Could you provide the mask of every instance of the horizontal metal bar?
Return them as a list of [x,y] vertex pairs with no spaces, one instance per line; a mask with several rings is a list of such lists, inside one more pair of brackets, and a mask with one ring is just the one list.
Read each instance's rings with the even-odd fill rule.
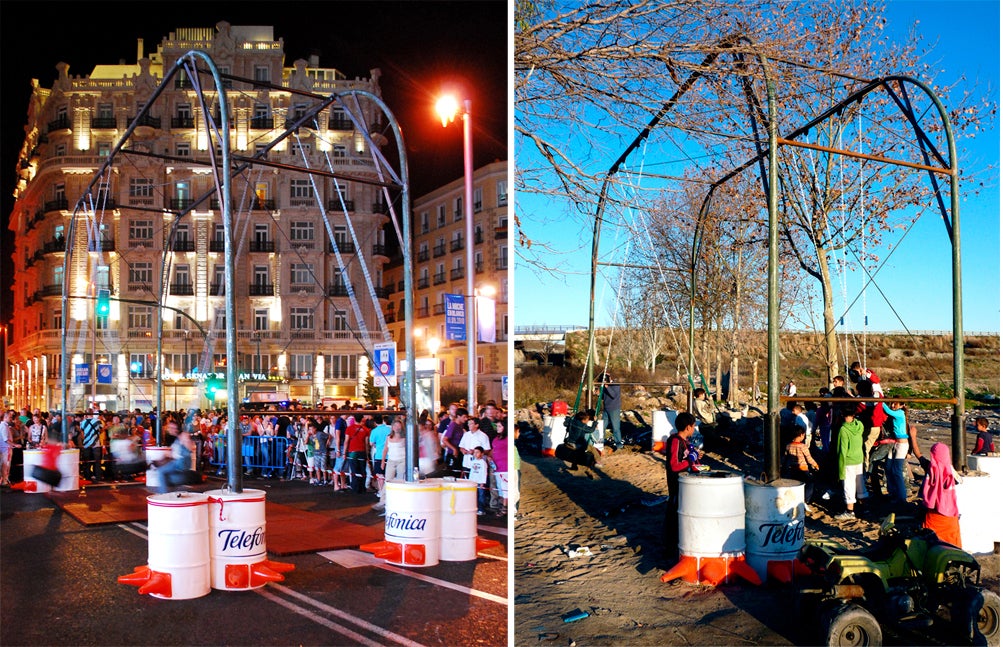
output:
[[787,145],[843,155],[850,157],[875,161],[913,168],[953,176],[953,171],[949,169],[911,162],[893,159],[881,156],[866,154],[843,149],[839,149],[830,147],[787,139],[778,137],[777,143],[781,145]]

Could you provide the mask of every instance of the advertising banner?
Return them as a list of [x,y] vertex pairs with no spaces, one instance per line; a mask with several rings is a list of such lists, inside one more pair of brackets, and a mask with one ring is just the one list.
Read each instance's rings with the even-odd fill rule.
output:
[[466,341],[466,322],[464,298],[462,294],[447,294],[444,295],[445,303],[445,315],[446,341]]

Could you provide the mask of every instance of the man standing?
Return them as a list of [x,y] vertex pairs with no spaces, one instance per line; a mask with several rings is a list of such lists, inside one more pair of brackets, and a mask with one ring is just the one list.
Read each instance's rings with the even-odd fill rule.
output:
[[468,428],[460,440],[458,446],[462,456],[463,473],[465,478],[469,473],[474,458],[474,448],[480,448],[489,454],[491,446],[490,441],[485,433],[479,429],[480,422],[477,418],[471,417],[467,420]]
[[373,478],[376,482],[376,489],[382,500],[382,491],[384,484],[384,469],[382,463],[383,450],[387,439],[391,432],[390,420],[390,416],[380,416],[380,423],[371,430],[368,440],[368,449],[372,467]]
[[10,432],[11,411],[5,411],[0,422],[0,486],[10,487],[9,473],[14,444]]
[[601,391],[602,409],[602,415],[605,429],[612,432],[613,445],[615,449],[621,449],[623,446],[620,429],[621,397],[620,385],[612,383],[612,378],[608,373],[603,376]]
[[95,411],[89,410],[80,424],[82,435],[82,442],[80,455],[82,476],[87,479],[95,482],[101,480],[101,471],[102,449],[100,442],[100,436],[102,429],[102,424],[98,415]]
[[459,443],[462,438],[467,426],[468,414],[466,408],[457,408],[456,413],[452,421],[448,426],[442,437],[442,445],[446,450],[444,459],[446,468],[455,472],[459,472],[462,468],[462,455],[459,448]]

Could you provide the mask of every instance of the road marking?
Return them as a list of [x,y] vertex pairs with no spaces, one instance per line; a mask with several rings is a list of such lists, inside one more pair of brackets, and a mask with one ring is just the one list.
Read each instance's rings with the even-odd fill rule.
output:
[[477,556],[482,558],[498,560],[499,561],[508,561],[507,556],[498,556],[489,554],[482,552],[477,552]]
[[[318,601],[285,586],[274,582],[268,584],[266,588],[274,588],[300,601],[313,606],[346,621],[353,623],[367,630],[401,645],[409,647],[423,647],[422,644],[351,615],[331,606]],[[263,589],[257,589],[256,592],[276,601],[295,609],[299,608],[269,593]],[[329,621],[306,610],[296,611],[326,626]],[[384,643],[368,641],[360,636],[358,639],[376,647],[381,647]],[[335,627],[339,626],[333,623],[329,623]],[[359,636],[353,632],[353,637]]]
[[385,643],[371,640],[360,634],[299,606],[276,595],[264,589],[254,589],[255,592],[269,600],[284,607],[297,614],[305,617],[335,632],[343,635],[361,644],[371,647],[382,647]]
[[503,535],[508,535],[508,527],[502,527],[483,525],[478,525],[478,530]]
[[118,527],[139,537],[143,539],[148,539],[148,534],[140,532],[140,531],[132,528],[125,524],[117,524]]
[[474,589],[436,578],[431,577],[386,564],[380,564],[377,568],[434,584],[441,587],[451,589],[504,605],[508,605],[508,599],[492,594],[480,591]]

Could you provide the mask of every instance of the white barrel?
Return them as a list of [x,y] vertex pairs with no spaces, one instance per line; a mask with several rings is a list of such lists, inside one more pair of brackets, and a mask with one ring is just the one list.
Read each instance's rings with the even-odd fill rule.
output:
[[179,492],[151,495],[147,497],[148,507],[148,565],[151,571],[170,574],[170,594],[151,592],[154,597],[170,599],[190,599],[207,595],[210,591],[210,567],[208,521],[206,509],[207,497],[206,493]]
[[57,468],[62,477],[60,483],[55,489],[58,491],[73,491],[79,489],[79,448],[62,449],[57,461]]
[[245,489],[241,494],[222,490],[208,490],[208,510],[211,577],[211,587],[218,590],[249,590],[263,587],[267,581],[255,581],[251,566],[267,560],[265,506],[265,491],[256,489]]
[[652,413],[652,447],[654,451],[664,451],[668,444],[670,435],[676,432],[675,423],[677,412],[673,410],[654,410]]
[[604,439],[605,427],[604,422],[601,417],[597,422],[596,427],[592,435],[593,444],[596,449],[601,452],[604,450]]
[[470,561],[476,559],[477,547],[477,483],[464,479],[443,479],[441,486],[441,530],[440,559],[444,561]]
[[160,472],[153,464],[157,461],[171,457],[171,447],[162,447],[150,446],[145,448],[145,459],[149,467],[146,473],[146,487],[154,489],[159,488],[162,484],[162,480]]
[[987,473],[996,476],[997,478],[1001,477],[1001,458],[999,453],[985,455],[967,455],[967,465],[970,470]]
[[763,581],[767,580],[767,566],[770,561],[792,561],[796,559],[804,543],[805,523],[804,483],[793,479],[781,479],[767,484],[746,480],[744,484],[746,519],[745,528],[746,559]]
[[441,479],[430,479],[422,481],[387,480],[385,484],[385,541],[402,546],[397,558],[388,558],[388,563],[411,567],[421,567],[438,565],[440,557],[440,538],[441,518],[440,513]]
[[52,490],[51,486],[35,479],[33,475],[33,467],[37,465],[42,465],[45,452],[43,450],[32,449],[23,451],[23,476],[26,483],[30,482],[35,483],[35,489],[24,489],[28,493],[46,493]]
[[998,514],[988,512],[987,503],[998,499],[997,477],[984,473],[977,473],[964,476],[962,482],[956,486],[956,493],[962,548],[969,553],[994,553],[994,542],[1000,542],[1003,535],[1003,518]]
[[554,416],[544,415],[543,420],[544,426],[543,430],[542,447],[542,452],[544,455],[553,456],[555,448],[564,443],[566,435],[566,425],[565,427],[566,416]]
[[745,511],[742,493],[742,474],[720,470],[712,470],[703,472],[679,474],[679,555],[699,557],[715,557],[740,554],[745,551]]

